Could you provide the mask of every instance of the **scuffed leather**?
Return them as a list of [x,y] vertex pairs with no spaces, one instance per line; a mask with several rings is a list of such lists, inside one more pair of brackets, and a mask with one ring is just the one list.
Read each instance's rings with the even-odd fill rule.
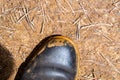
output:
[[22,79],[20,80],[74,80],[74,78],[76,74],[76,58],[75,51],[73,47],[69,45],[64,45],[66,46],[59,46],[49,47],[51,48],[46,47],[46,49],[33,60],[27,67],[25,73],[24,72]]

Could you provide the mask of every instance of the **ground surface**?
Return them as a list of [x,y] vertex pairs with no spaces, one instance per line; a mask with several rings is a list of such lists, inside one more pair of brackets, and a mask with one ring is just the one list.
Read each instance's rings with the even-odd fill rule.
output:
[[[65,36],[67,36],[74,40],[78,46],[80,54],[81,54],[80,66],[81,72],[80,77],[79,75],[78,80],[119,80],[120,78],[120,0],[0,0],[0,44],[4,46],[10,51],[15,64],[14,67],[14,71],[11,75],[9,79],[10,80],[14,80],[14,77],[21,63],[23,62],[33,49],[41,40],[50,35],[57,34],[61,34]],[[0,60],[4,60],[7,58],[3,59],[1,58]]]

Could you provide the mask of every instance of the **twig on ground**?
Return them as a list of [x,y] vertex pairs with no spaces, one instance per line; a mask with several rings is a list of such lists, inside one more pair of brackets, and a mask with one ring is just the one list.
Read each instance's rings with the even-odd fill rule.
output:
[[12,23],[15,23],[16,22],[13,16],[13,14],[11,14],[10,17]]
[[48,19],[52,22],[54,22],[49,15],[47,15]]
[[119,0],[117,1],[113,1],[112,5],[114,5],[118,6],[118,5],[120,2]]
[[81,27],[80,22],[79,20],[76,31],[76,37],[78,41],[80,38],[80,31]]
[[94,72],[94,69],[92,69],[91,73],[92,71],[92,75],[93,79],[91,80],[96,80]]
[[13,13],[13,19],[16,24],[17,19],[16,14],[17,13]]
[[69,10],[63,7],[59,0],[58,1],[58,3],[61,8],[62,9],[67,12],[69,12]]
[[99,53],[107,62],[109,65],[109,67],[110,65],[112,69],[113,67],[113,70],[120,74],[120,72],[110,60],[106,57],[104,57],[106,56],[101,53]]
[[77,24],[80,20],[80,15],[73,23],[73,25]]
[[113,40],[111,38],[104,34],[102,34],[105,38],[112,42]]
[[41,28],[40,33],[43,33],[45,26],[44,25],[46,20],[45,19],[45,13],[42,3],[41,4],[41,9],[42,7],[41,11],[42,9],[43,20],[41,24]]
[[113,10],[118,9],[119,9],[118,3],[119,5],[120,1],[116,1],[115,3],[115,1],[111,4],[114,6],[110,11],[109,9],[108,13],[111,13]]
[[0,26],[0,28],[5,29],[11,31],[13,31],[16,30],[9,27],[4,26]]
[[18,55],[20,53],[22,45],[21,44],[18,50]]
[[69,6],[73,14],[75,15],[75,13],[69,1],[67,0],[65,0]]
[[[34,31],[34,25],[29,18],[28,14],[24,16],[26,17],[25,18],[28,24],[33,31]],[[25,14],[29,12],[28,8],[26,7],[23,9]],[[35,6],[35,8],[36,8],[36,7]]]
[[44,21],[42,21],[41,26],[40,33],[43,33],[44,27]]
[[99,62],[94,60],[84,60],[85,62],[89,62],[95,64],[99,66],[105,67],[105,64]]
[[27,12],[23,15],[19,17],[19,19],[15,22],[18,23],[23,19],[35,9],[36,9],[36,7],[32,9]]
[[46,21],[47,22],[52,21],[50,22],[54,22],[49,15],[48,13],[47,15],[47,11],[46,8],[47,10],[47,5],[48,1],[45,0],[45,9],[42,5],[41,3],[41,5],[42,9],[41,9],[43,16],[43,17]]
[[61,4],[59,0],[56,0],[57,6],[62,13],[65,13],[65,11],[68,12],[68,10],[64,8]]
[[13,8],[6,9],[2,7],[1,10],[2,8],[2,15],[1,13],[2,17],[4,15],[6,15],[10,13],[15,12],[15,10],[19,7],[16,6]]
[[86,17],[86,19],[87,17],[91,24],[92,22],[88,15],[87,10],[86,11],[84,7],[79,1],[79,4],[83,11]]
[[81,26],[81,29],[88,28],[95,26],[113,26],[113,24],[101,23],[96,23],[94,24],[90,24]]

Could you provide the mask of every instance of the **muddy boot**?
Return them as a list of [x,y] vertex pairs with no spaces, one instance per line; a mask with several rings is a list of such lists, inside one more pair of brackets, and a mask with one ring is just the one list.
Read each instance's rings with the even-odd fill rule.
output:
[[76,55],[77,51],[75,47],[73,42],[69,39],[65,37],[61,36],[54,36],[47,38],[44,42],[43,41],[39,47],[41,47],[37,52],[37,56],[33,57],[31,62],[29,63],[25,69],[25,70],[22,76],[21,80],[75,80],[75,79],[77,72],[77,57]]

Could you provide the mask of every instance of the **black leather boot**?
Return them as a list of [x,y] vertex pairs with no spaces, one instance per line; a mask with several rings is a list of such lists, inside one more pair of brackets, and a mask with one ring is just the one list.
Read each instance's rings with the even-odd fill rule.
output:
[[69,39],[65,37],[61,36],[52,36],[48,38],[38,46],[41,47],[37,49],[37,55],[33,57],[31,61],[24,70],[25,70],[20,80],[75,80],[75,79],[77,72],[77,57],[76,55],[77,51],[75,47],[73,42]]

